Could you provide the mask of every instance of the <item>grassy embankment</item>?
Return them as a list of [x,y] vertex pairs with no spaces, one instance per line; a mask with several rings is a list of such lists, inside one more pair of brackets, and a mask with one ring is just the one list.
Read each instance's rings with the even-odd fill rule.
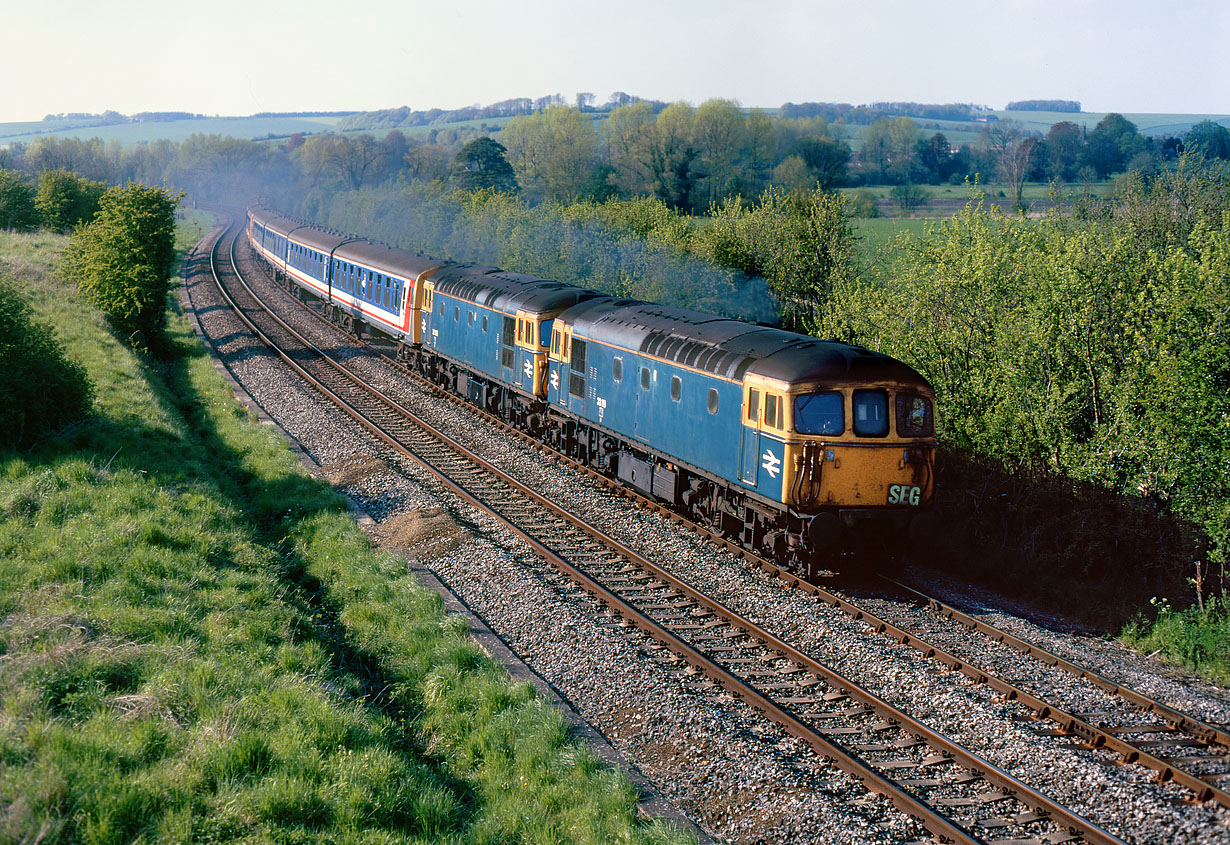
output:
[[[48,270],[65,244],[58,236],[0,234],[0,273],[22,280],[40,318],[56,324],[71,355],[86,366],[97,387],[94,416],[46,438],[32,451],[0,453],[0,841],[85,842],[184,841],[488,842],[679,841],[661,825],[636,822],[633,791],[621,775],[600,767],[588,751],[569,742],[561,716],[486,658],[396,558],[374,553],[334,492],[307,476],[275,434],[247,418],[183,319],[171,318],[172,358],[158,365],[135,356],[108,331],[101,317]],[[195,239],[194,222],[180,228],[186,240]]]

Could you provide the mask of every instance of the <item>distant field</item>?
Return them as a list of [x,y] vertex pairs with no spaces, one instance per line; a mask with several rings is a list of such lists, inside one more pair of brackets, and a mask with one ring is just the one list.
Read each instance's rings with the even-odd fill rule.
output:
[[[1168,114],[1146,113],[1121,113],[1125,118],[1133,123],[1143,135],[1183,135],[1197,123],[1208,120],[1230,127],[1230,114]],[[996,111],[996,117],[1018,121],[1030,129],[1046,133],[1053,124],[1063,121],[1069,121],[1092,130],[1107,113],[1084,113],[1074,114],[1057,112],[1010,111]]]
[[309,118],[287,117],[218,117],[176,121],[131,123],[84,126],[79,122],[67,121],[0,123],[0,146],[18,142],[27,143],[44,136],[73,137],[86,140],[96,137],[108,142],[114,140],[126,145],[163,139],[180,142],[195,134],[215,134],[237,138],[254,139],[269,137],[287,137],[295,133],[310,134],[330,131],[340,118],[336,117],[315,117]]

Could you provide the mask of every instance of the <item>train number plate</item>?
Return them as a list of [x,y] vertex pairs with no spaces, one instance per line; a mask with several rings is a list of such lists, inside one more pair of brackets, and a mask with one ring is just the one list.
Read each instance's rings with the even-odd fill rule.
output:
[[921,498],[921,488],[918,486],[900,485],[892,485],[888,487],[887,505],[901,505],[918,506]]

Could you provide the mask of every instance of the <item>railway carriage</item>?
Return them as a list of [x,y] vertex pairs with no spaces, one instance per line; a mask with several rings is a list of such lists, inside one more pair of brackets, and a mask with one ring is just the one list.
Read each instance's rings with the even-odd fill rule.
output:
[[317,228],[266,211],[252,210],[249,221],[250,243],[292,288],[318,296],[334,319],[355,332],[369,326],[401,342],[398,354],[426,377],[580,461],[807,575],[813,575],[828,553],[852,546],[864,552],[905,541],[923,522],[932,495],[935,440],[932,388],[904,363],[866,349],[676,308],[617,298],[551,280],[473,265],[460,265]]

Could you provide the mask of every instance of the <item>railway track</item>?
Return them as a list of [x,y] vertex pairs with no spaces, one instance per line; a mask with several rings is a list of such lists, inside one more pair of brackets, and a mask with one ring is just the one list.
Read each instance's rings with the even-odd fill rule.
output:
[[[491,513],[627,624],[635,627],[736,698],[742,700],[921,822],[931,834],[949,841],[1119,842],[1116,838],[759,627],[698,592],[596,528],[567,513],[414,414],[371,388],[339,362],[333,361],[265,308],[251,287],[235,287],[221,279],[229,273],[214,266],[220,288],[234,288],[228,298],[236,312],[283,360],[391,449],[426,465],[448,489],[468,503]],[[230,272],[240,279],[231,240]]]
[[[1153,771],[1159,782],[1176,784],[1189,790],[1195,802],[1213,801],[1230,809],[1230,730],[1201,720],[992,625],[894,579],[884,579],[932,614],[935,622],[946,623],[963,634],[974,634],[1047,668],[1061,671],[1108,696],[1108,704],[1089,711],[1063,705],[1032,689],[1030,679],[1014,679],[983,664],[951,636],[925,631],[935,625],[908,626],[903,620],[875,613],[864,604],[817,584],[813,584],[662,506],[622,487],[600,473],[554,452],[550,453],[609,488],[665,516],[782,579],[788,586],[808,592],[824,603],[865,624],[876,634],[890,638],[1028,708],[1035,718],[1052,724],[1045,734],[1079,741],[1086,749],[1114,752],[1125,763],[1141,765]],[[466,408],[543,452],[550,452],[539,443],[490,414],[433,385],[425,385],[437,395]],[[408,378],[422,382],[416,373],[390,357],[387,362]],[[308,307],[307,311],[325,323],[330,322],[315,309]]]

